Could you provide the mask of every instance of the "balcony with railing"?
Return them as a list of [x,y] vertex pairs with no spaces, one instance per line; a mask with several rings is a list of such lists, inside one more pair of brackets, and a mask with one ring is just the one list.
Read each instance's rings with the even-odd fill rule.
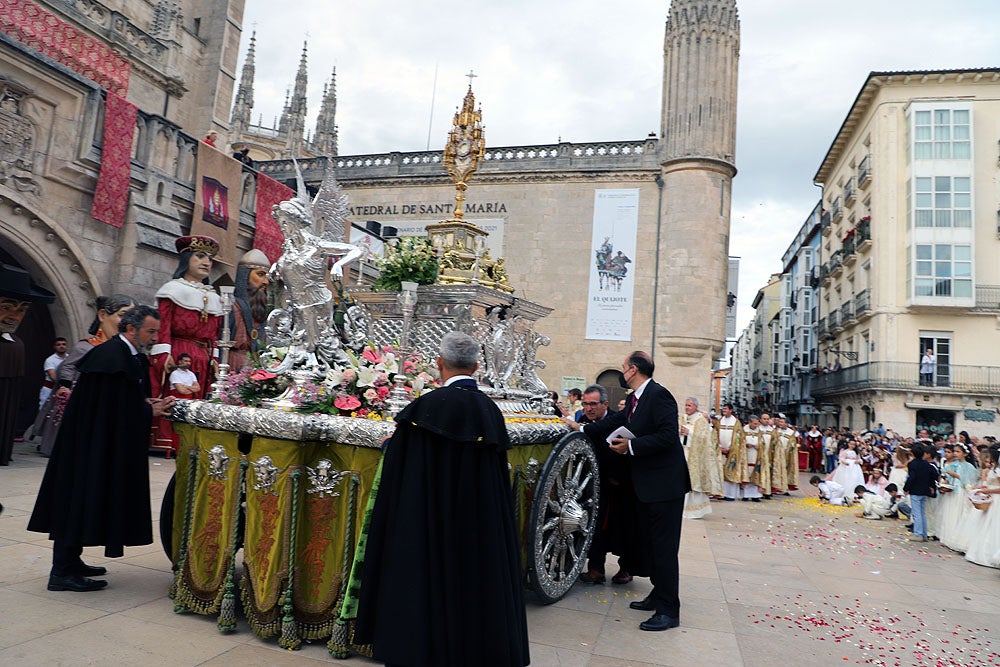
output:
[[871,216],[865,216],[858,222],[854,239],[857,252],[860,253],[867,251],[872,245],[871,236]]
[[840,320],[840,309],[836,309],[831,311],[827,318],[828,326],[832,334],[844,328]]
[[863,189],[867,188],[871,181],[871,155],[866,155],[859,164],[857,177],[858,181],[858,186]]
[[1000,286],[992,285],[975,285],[975,305],[972,310],[978,312],[1000,312]]
[[843,254],[843,264],[848,267],[854,264],[857,258],[856,255],[856,229],[851,229],[843,240],[843,244],[841,250]]
[[853,301],[846,301],[840,308],[840,320],[844,326],[848,326],[854,318],[854,306]]
[[855,317],[861,320],[871,316],[871,294],[869,289],[865,289],[858,293],[854,300],[854,307]]
[[836,197],[831,204],[830,212],[831,216],[831,220],[834,224],[842,217],[843,213],[842,201],[840,197]]
[[974,392],[978,394],[1000,394],[1000,367],[984,366],[966,366],[938,364],[929,381],[921,378],[919,362],[893,362],[885,361],[864,363],[852,366],[817,377],[813,384],[813,396],[820,396],[842,392],[866,389],[926,390],[931,389],[960,392]]
[[830,261],[823,263],[820,269],[820,274],[819,276],[820,282],[823,287],[827,287],[832,279],[831,272]]
[[842,250],[838,250],[833,252],[829,261],[830,267],[830,273],[833,278],[837,277],[842,273],[843,267],[843,254]]
[[829,326],[827,318],[824,317],[819,319],[816,330],[817,336],[821,339],[825,338],[830,332]]
[[845,183],[843,192],[844,200],[846,205],[850,205],[854,201],[856,194],[854,177],[852,177]]

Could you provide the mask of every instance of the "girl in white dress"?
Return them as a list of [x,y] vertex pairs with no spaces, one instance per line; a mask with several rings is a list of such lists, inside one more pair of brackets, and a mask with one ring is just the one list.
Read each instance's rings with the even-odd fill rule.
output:
[[856,449],[857,444],[853,440],[848,443],[848,447],[840,452],[838,466],[828,478],[830,481],[834,481],[850,493],[859,485],[864,486],[865,484],[864,474],[861,468],[859,458]]
[[989,567],[1000,567],[1000,498],[1000,469],[997,464],[1000,459],[1000,446],[994,445],[989,452],[989,467],[984,485],[977,487],[983,493],[991,496],[993,500],[989,508],[981,512],[973,518],[968,545],[965,555],[966,560]]
[[890,471],[888,479],[888,484],[896,484],[898,489],[903,489],[908,476],[907,465],[911,457],[907,449],[897,448],[893,456],[893,467]]
[[949,492],[939,488],[939,513],[938,536],[944,546],[957,551],[958,544],[956,538],[960,533],[963,520],[968,517],[967,507],[971,508],[967,495],[972,486],[978,482],[978,471],[966,458],[969,452],[968,447],[961,443],[945,446],[946,462],[942,469],[942,480],[954,489]]

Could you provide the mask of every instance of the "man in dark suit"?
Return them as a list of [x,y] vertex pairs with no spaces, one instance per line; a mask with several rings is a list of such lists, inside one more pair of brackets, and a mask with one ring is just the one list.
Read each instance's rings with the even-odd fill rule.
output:
[[156,339],[159,328],[159,313],[154,307],[139,305],[122,315],[118,335],[89,351],[78,364],[79,378],[67,406],[27,530],[48,533],[53,542],[53,563],[48,584],[48,591],[92,592],[105,587],[108,582],[91,578],[108,572],[104,566],[90,566],[81,561],[82,547],[104,545],[106,558],[122,557],[123,547],[152,544],[152,531],[148,469],[148,435],[152,417],[165,415],[171,408],[174,398],[150,399],[147,352]]
[[[583,426],[571,421],[567,422],[570,427],[584,432],[598,446],[608,446],[616,455],[628,457],[636,498],[639,505],[640,521],[646,533],[645,547],[651,563],[651,578],[654,588],[644,600],[632,602],[630,608],[654,612],[653,616],[639,625],[642,630],[653,631],[667,630],[679,625],[679,579],[678,558],[684,497],[690,489],[690,479],[678,433],[678,409],[676,401],[667,389],[652,380],[654,365],[650,356],[643,351],[635,351],[627,357],[622,367],[623,383],[633,390],[623,411],[598,422]],[[607,437],[620,426],[625,426],[634,436],[633,440],[615,436],[609,445],[605,445]]]

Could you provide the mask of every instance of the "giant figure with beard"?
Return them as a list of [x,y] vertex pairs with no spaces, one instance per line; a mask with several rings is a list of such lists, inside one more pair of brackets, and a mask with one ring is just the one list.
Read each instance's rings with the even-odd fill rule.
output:
[[236,276],[233,310],[230,316],[230,326],[233,342],[229,355],[230,370],[235,373],[252,358],[256,358],[265,346],[264,335],[264,326],[268,313],[268,298],[267,289],[269,285],[268,271],[270,264],[265,254],[256,248],[243,255],[239,261]]
[[384,446],[380,486],[371,512],[354,640],[360,644],[374,643],[374,657],[388,665],[415,667],[520,667],[530,663],[521,567],[507,457],[510,446],[503,415],[491,399],[479,391],[473,375],[478,367],[479,345],[464,333],[452,332],[443,336],[437,361],[443,386],[417,398],[396,416],[396,431]]

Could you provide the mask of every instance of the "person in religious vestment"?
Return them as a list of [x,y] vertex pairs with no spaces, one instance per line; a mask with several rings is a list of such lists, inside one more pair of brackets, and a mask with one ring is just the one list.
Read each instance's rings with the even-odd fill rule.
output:
[[41,439],[39,451],[45,458],[50,456],[57,436],[66,405],[79,375],[77,364],[93,348],[109,340],[117,334],[121,316],[134,306],[134,300],[129,296],[121,294],[113,294],[109,296],[98,296],[96,300],[96,310],[95,317],[88,331],[89,337],[76,342],[56,371],[56,388],[36,418],[33,429],[34,434]]
[[771,435],[771,448],[772,460],[771,471],[772,477],[771,482],[772,494],[782,494],[787,495],[789,490],[788,469],[788,461],[789,451],[794,445],[796,438],[795,431],[788,427],[787,422],[780,414],[775,420],[775,428]]
[[150,306],[139,305],[126,312],[121,318],[118,335],[91,350],[77,365],[80,375],[72,393],[27,526],[29,531],[47,533],[53,542],[53,560],[48,585],[50,591],[92,592],[105,587],[108,581],[90,578],[108,573],[106,567],[86,565],[81,559],[83,546],[105,546],[104,557],[117,558],[124,555],[124,547],[152,544],[148,453],[146,443],[152,417],[169,413],[175,399],[150,399],[146,349],[156,341],[160,314]]
[[256,248],[244,254],[239,261],[236,276],[233,309],[230,315],[230,329],[233,343],[228,358],[231,372],[237,372],[252,358],[256,358],[264,347],[264,326],[268,313],[269,262],[265,254]]
[[0,466],[8,466],[11,460],[20,402],[23,391],[22,383],[25,375],[25,350],[23,342],[14,334],[33,303],[46,304],[54,302],[55,294],[36,285],[25,270],[12,265],[0,264]]
[[823,434],[818,429],[818,425],[813,424],[810,429],[805,435],[805,444],[809,453],[809,472],[818,473],[823,472],[824,463],[823,458]]
[[760,419],[760,426],[761,438],[759,447],[757,469],[757,477],[756,484],[760,487],[763,498],[770,499],[772,486],[772,458],[774,438],[774,425],[771,416],[767,413],[762,413]]
[[[160,330],[157,343],[151,350],[150,376],[152,396],[164,397],[170,394],[169,374],[174,368],[176,359],[182,352],[191,355],[191,370],[199,378],[200,390],[187,398],[201,399],[211,385],[213,374],[211,366],[216,355],[216,346],[220,333],[222,318],[221,299],[208,281],[213,259],[220,249],[216,239],[205,236],[183,236],[174,241],[180,258],[173,279],[163,285],[155,295],[160,316]],[[154,421],[153,438],[155,447],[163,449],[169,454],[177,450],[177,437],[169,420],[160,417]]]
[[371,512],[353,642],[373,645],[374,658],[388,665],[415,667],[520,667],[530,662],[520,554],[506,451],[511,447],[502,413],[491,399],[478,390],[475,378],[480,350],[478,343],[466,334],[451,331],[442,338],[437,363],[443,386],[418,397],[396,416],[396,430],[384,445],[379,489]]
[[723,491],[725,500],[732,501],[743,498],[743,487],[749,480],[746,461],[746,451],[742,424],[733,413],[733,405],[725,404],[721,408],[722,414],[718,419],[715,432],[716,444],[723,462],[722,474],[723,478]]
[[683,518],[696,519],[711,513],[710,496],[722,496],[722,486],[717,459],[716,448],[709,423],[704,414],[700,412],[697,398],[691,396],[685,400],[684,414],[679,417],[679,431],[690,476],[691,489],[685,500]]
[[[639,525],[643,533],[643,549],[653,589],[645,599],[630,602],[630,609],[655,612],[650,618],[638,625],[642,631],[663,631],[679,626],[679,568],[678,557],[685,494],[690,490],[690,480],[678,434],[676,401],[667,389],[652,379],[655,366],[649,354],[638,350],[632,352],[623,362],[620,382],[632,390],[626,409],[615,416],[582,427],[574,422],[566,422],[570,427],[584,432],[593,442],[610,440],[609,447],[613,452],[628,459],[639,513]],[[621,427],[626,427],[631,437],[611,436]]]
[[760,429],[760,418],[756,415],[750,415],[748,423],[744,430],[744,443],[746,454],[747,482],[741,486],[741,493],[744,501],[760,502],[762,494],[759,482],[759,468],[758,463],[759,459],[761,442],[763,435]]
[[787,428],[793,432],[793,437],[789,442],[786,454],[786,482],[789,491],[798,490],[799,466],[799,453],[802,442],[802,438],[801,434],[795,426],[786,422]]

